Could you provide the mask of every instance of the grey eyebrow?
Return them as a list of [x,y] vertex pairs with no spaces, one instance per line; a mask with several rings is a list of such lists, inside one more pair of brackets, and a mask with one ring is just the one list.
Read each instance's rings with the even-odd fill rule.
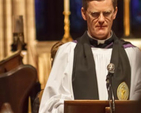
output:
[[[89,11],[92,13],[100,13],[101,11]],[[112,12],[112,10],[108,10],[110,11],[102,11],[104,12]]]

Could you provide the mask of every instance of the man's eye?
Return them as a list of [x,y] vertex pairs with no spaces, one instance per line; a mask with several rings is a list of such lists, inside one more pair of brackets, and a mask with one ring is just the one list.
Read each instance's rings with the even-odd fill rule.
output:
[[90,14],[92,15],[90,16],[95,17],[99,17],[100,13],[98,12],[94,12]]
[[104,12],[103,14],[105,17],[110,15],[112,13],[110,12]]

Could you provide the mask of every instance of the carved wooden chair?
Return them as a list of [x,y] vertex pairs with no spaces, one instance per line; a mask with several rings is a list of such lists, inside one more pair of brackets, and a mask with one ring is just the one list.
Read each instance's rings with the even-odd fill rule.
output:
[[21,53],[21,51],[16,51],[16,52],[12,54],[12,55],[7,57],[0,61],[0,74],[7,72],[19,66],[19,65],[23,65],[23,60],[22,62],[23,57]]
[[33,112],[33,103],[37,94],[40,90],[40,84],[38,80],[37,71],[33,66],[29,65],[24,65],[22,61],[23,58],[20,51],[17,51],[12,55],[0,61],[0,110],[4,103],[8,103],[11,105],[11,109],[12,109],[14,113],[27,113],[28,111],[28,102],[30,96],[31,98],[31,108]]
[[29,65],[21,65],[16,68],[0,75],[0,109],[2,105],[2,104],[8,102],[11,106],[12,109],[14,113],[27,113],[28,111],[28,99],[30,95],[31,97],[31,103],[33,103],[33,101],[35,98],[38,91],[39,93],[40,89],[38,82],[37,72],[35,68],[33,66]]

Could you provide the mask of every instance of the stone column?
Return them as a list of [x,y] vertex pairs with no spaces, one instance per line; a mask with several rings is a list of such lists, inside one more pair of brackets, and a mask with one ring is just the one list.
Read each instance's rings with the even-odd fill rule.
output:
[[11,51],[10,45],[11,45],[12,36],[12,32],[11,19],[11,0],[0,0],[0,60],[1,60],[5,57],[9,55],[10,55]]
[[[23,16],[23,30],[24,36],[24,40],[27,44],[27,35],[26,30],[27,32],[26,27],[27,29],[26,22],[26,7],[25,0],[12,0],[12,18],[13,20],[14,16],[21,16],[19,15]],[[23,61],[26,65],[27,61],[27,55],[28,54],[24,55],[23,60]],[[12,25],[13,27],[13,24]]]
[[5,7],[5,12],[4,10],[5,15],[4,13],[5,17],[4,15],[5,30],[4,28],[5,32],[4,31],[5,34],[5,38],[4,36],[5,40],[5,53],[6,51],[5,56],[9,56],[12,52],[11,51],[12,37],[12,1],[10,0],[3,0],[5,1],[5,5],[4,3]]
[[28,55],[28,63],[29,63],[36,67],[36,59],[37,61],[36,57],[35,53],[36,55],[35,46],[36,41],[35,26],[35,5],[34,0],[25,0],[26,2],[26,14],[25,12],[26,16],[26,33],[27,33],[26,37],[28,40],[28,47],[27,45],[28,52],[27,57]]
[[4,19],[3,17],[4,15],[4,0],[0,0],[0,59],[1,61],[4,57],[4,42],[3,44],[4,40],[4,21],[3,23]]

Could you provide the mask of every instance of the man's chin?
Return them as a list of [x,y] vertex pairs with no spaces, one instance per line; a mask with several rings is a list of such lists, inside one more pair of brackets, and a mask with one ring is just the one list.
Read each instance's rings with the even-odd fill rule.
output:
[[108,39],[107,34],[103,33],[99,33],[101,34],[97,34],[97,38],[103,40],[103,39],[107,39],[107,37]]

